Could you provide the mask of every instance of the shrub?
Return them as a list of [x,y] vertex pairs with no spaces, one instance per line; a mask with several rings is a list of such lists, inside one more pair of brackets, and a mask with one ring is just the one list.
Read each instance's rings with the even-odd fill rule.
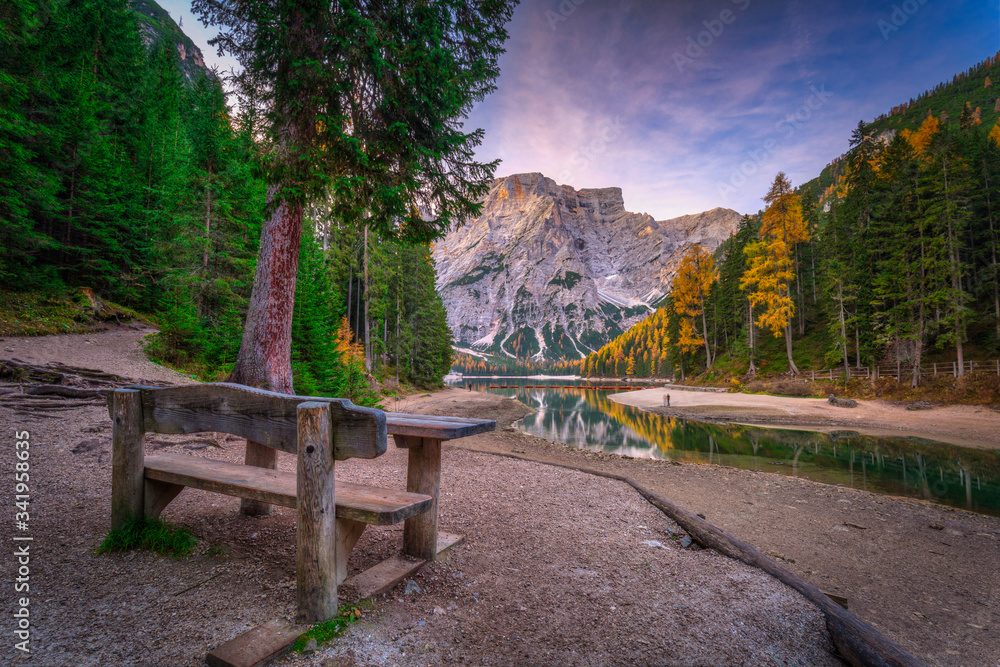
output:
[[813,395],[812,389],[809,383],[805,382],[798,382],[790,380],[780,380],[772,383],[768,389],[769,393],[795,397],[808,397]]

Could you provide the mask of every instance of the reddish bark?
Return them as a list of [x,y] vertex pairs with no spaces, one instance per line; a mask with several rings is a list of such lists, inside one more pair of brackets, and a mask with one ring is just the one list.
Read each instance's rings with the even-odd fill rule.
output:
[[[246,323],[238,357],[228,381],[278,392],[294,393],[291,366],[291,336],[295,286],[303,217],[303,205],[281,201],[275,208],[271,217],[263,225],[253,288],[250,299]],[[276,450],[248,440],[245,460],[246,464],[273,469],[276,465]],[[245,499],[241,502],[241,510],[248,515],[267,514],[270,508],[268,504]],[[272,186],[268,192],[268,200],[273,201],[278,192],[278,186]]]

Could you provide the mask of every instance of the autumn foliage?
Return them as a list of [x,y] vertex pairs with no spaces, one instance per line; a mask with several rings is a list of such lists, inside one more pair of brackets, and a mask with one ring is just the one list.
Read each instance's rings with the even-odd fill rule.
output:
[[691,248],[682,259],[673,282],[672,293],[675,310],[681,315],[679,344],[685,352],[691,352],[703,346],[706,352],[707,366],[711,367],[712,351],[709,342],[705,305],[710,295],[712,286],[717,277],[713,257],[706,249],[696,245]]

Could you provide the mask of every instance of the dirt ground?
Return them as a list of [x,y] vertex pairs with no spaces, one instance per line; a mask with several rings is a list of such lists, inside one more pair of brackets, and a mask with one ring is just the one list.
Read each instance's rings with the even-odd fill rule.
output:
[[[683,531],[624,484],[578,472],[476,452],[470,449],[548,450],[544,442],[505,430],[469,439],[468,447],[446,446],[442,481],[441,528],[466,535],[467,542],[416,575],[407,594],[401,586],[376,599],[342,638],[312,654],[287,657],[287,665],[516,664],[836,665],[822,615],[798,594],[759,571],[696,546],[684,548]],[[107,528],[110,508],[110,425],[105,407],[89,406],[52,414],[25,411],[14,395],[0,401],[4,440],[0,479],[12,479],[14,430],[31,433],[31,517],[26,535],[31,535],[31,655],[22,656],[7,643],[0,649],[0,663],[18,665],[199,665],[210,649],[269,619],[294,616],[295,530],[293,513],[282,508],[263,518],[240,518],[236,499],[186,489],[164,513],[164,518],[190,529],[199,539],[195,555],[178,560],[143,552],[98,556],[93,553]],[[145,361],[136,349],[143,331],[125,329],[84,336],[0,340],[3,357],[86,366],[138,379],[187,380]],[[445,392],[403,402],[399,410],[474,412],[507,423],[525,413],[525,407],[501,397]],[[240,461],[244,450],[241,442],[197,435],[147,435],[147,449]],[[406,453],[392,447],[379,460],[338,462],[338,478],[399,488],[405,484]],[[354,573],[399,551],[402,530],[398,527],[368,528],[348,564]],[[3,616],[10,620],[14,602],[11,594],[3,602]],[[294,470],[294,457],[281,454],[279,466]]]
[[[859,400],[856,408],[835,407],[826,400],[749,394],[688,391],[670,391],[669,386],[613,395],[610,400],[670,416],[703,420],[765,425],[829,428],[847,428],[871,435],[892,437],[915,436],[961,446],[989,449],[1000,449],[1000,411],[980,406],[951,405],[934,407],[928,410],[909,410],[902,405],[880,400]],[[664,394],[671,396],[671,407],[663,407]]]
[[[930,665],[1000,665],[1000,519],[910,499],[891,497],[769,473],[743,470],[715,465],[683,464],[580,451],[510,429],[456,441],[456,446],[521,456],[535,460],[587,467],[630,476],[758,548],[822,590],[848,597],[850,610]],[[451,389],[412,399],[399,407],[408,411],[469,416],[500,414],[511,420],[526,409],[512,399]],[[629,399],[644,392],[625,394]]]

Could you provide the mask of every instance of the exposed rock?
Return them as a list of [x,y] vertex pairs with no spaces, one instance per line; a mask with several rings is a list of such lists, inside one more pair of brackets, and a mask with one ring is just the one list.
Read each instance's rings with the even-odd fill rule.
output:
[[621,188],[580,189],[558,184],[539,173],[514,175],[496,180],[485,200],[481,217],[449,233],[434,249],[439,288],[456,341],[462,347],[498,354],[539,359],[579,358],[596,349],[651,313],[669,290],[681,257],[695,243],[713,251],[737,229],[741,216],[736,211],[721,208],[664,221],[655,221],[650,215],[625,211]]
[[930,410],[934,407],[929,401],[925,400],[919,400],[907,405],[907,410],[911,411],[926,410]]
[[852,408],[857,407],[858,403],[852,399],[842,399],[837,397],[833,394],[830,394],[828,400],[829,403],[837,407]]
[[139,28],[144,42],[148,48],[161,39],[174,46],[178,55],[178,64],[182,73],[188,81],[194,81],[200,76],[204,74],[214,77],[214,73],[206,67],[202,52],[183,31],[169,14],[153,0],[131,0],[132,7],[138,16]]

